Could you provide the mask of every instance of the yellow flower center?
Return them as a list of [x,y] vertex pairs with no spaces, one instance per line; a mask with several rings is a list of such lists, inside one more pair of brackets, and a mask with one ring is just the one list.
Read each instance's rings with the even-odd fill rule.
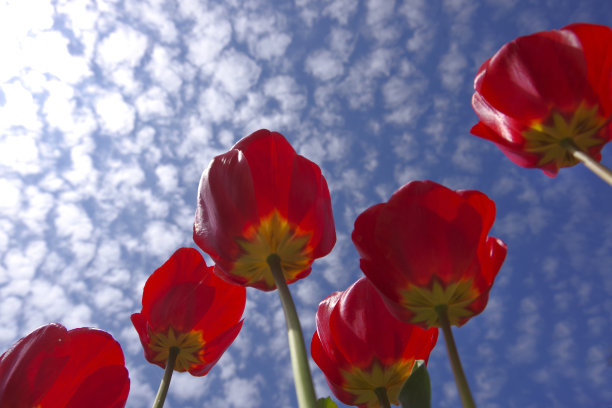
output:
[[414,313],[411,323],[418,323],[425,322],[428,327],[440,327],[436,310],[436,306],[443,305],[447,305],[448,318],[451,325],[457,325],[461,318],[470,316],[475,313],[467,308],[480,294],[473,286],[473,281],[470,279],[450,283],[444,287],[436,280],[433,280],[432,288],[422,287],[412,285],[406,290],[402,291],[402,305]]
[[380,407],[379,402],[374,390],[380,387],[386,389],[390,403],[394,405],[399,405],[398,397],[402,386],[411,373],[415,362],[414,360],[400,361],[394,363],[388,366],[382,367],[379,361],[375,359],[369,369],[365,370],[356,367],[349,371],[342,371],[343,378],[345,379],[345,384],[341,387],[357,397],[352,405],[364,405],[368,408],[376,408]]
[[287,280],[291,280],[302,271],[310,266],[312,262],[311,248],[307,245],[311,234],[301,232],[294,227],[275,210],[267,217],[261,220],[259,226],[250,228],[245,235],[247,239],[238,239],[238,243],[244,252],[235,262],[232,273],[246,278],[248,283],[252,282],[265,281],[268,286],[274,287],[274,280],[269,268],[267,260],[270,255],[275,254],[279,256],[284,275]]
[[172,347],[176,347],[179,351],[176,360],[174,370],[181,372],[189,370],[193,365],[202,363],[202,358],[205,342],[203,339],[201,331],[193,331],[185,333],[176,332],[170,326],[167,333],[155,332],[150,332],[150,340],[149,347],[157,353],[154,358],[156,362],[168,361],[169,352]]
[[585,153],[590,148],[604,143],[605,139],[597,136],[599,132],[607,123],[607,119],[598,115],[598,105],[588,108],[583,101],[570,118],[558,112],[553,112],[546,124],[542,122],[535,122],[523,135],[527,142],[525,146],[526,151],[537,154],[541,156],[538,165],[544,165],[554,160],[559,168],[572,166],[578,163],[566,146],[571,143],[577,148]]

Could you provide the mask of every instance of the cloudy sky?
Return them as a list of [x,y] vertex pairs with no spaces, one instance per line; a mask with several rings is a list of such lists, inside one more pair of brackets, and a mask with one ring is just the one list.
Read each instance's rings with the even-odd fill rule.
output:
[[[479,407],[612,407],[612,190],[582,166],[562,170],[556,179],[513,165],[495,146],[468,134],[476,119],[470,105],[473,77],[479,66],[504,43],[516,37],[581,21],[604,24],[612,21],[612,9],[606,0],[275,0],[0,0],[0,352],[41,324],[57,321],[68,327],[93,326],[109,331],[123,346],[132,383],[128,407],[150,407],[163,370],[147,363],[128,316],[139,309],[145,279],[180,246],[190,246],[198,180],[210,160],[256,129],[265,128],[282,132],[298,151],[321,166],[330,186],[338,237],[333,253],[315,263],[310,277],[292,285],[308,344],[314,330],[314,317],[318,302],[336,290],[344,290],[361,275],[350,235],[356,215],[413,179],[431,179],[454,189],[480,189],[497,202],[498,214],[492,233],[508,243],[508,257],[499,274],[485,312],[454,332],[469,380]],[[174,375],[167,407],[296,407],[283,317],[277,294],[249,290],[244,329],[216,367],[204,378]],[[429,363],[435,407],[457,407],[459,402],[441,337]],[[330,395],[322,373],[312,365],[318,396]],[[603,163],[612,166],[612,145],[603,150]]]

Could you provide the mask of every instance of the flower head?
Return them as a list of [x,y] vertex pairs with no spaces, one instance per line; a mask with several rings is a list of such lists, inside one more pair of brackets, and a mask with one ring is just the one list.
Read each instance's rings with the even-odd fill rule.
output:
[[16,343],[0,357],[0,406],[14,408],[30,408],[34,407],[53,408],[76,408],[86,406],[96,408],[124,408],[129,391],[130,383],[121,348],[111,335],[101,330],[89,328],[79,328],[68,331],[61,324],[53,323],[37,329]]
[[578,162],[570,152],[570,148],[584,151],[598,161],[602,158],[600,152],[605,143],[612,139],[612,126],[610,122],[612,114],[612,30],[605,26],[589,24],[572,24],[560,30],[541,32],[518,38],[506,44],[491,58],[481,66],[475,79],[472,104],[481,121],[471,129],[473,134],[493,142],[514,162],[523,167],[540,168],[550,176],[555,176],[560,167],[574,166]]
[[398,395],[403,384],[410,375],[417,360],[427,361],[430,353],[436,343],[438,332],[437,328],[426,330],[411,324],[401,322],[390,314],[377,291],[366,278],[362,278],[343,292],[337,292],[320,303],[316,317],[316,328],[311,345],[311,353],[314,360],[324,373],[330,388],[339,400],[346,404],[367,408],[379,407],[375,390],[380,387],[385,389],[391,403],[398,404]]
[[167,261],[150,276],[144,287],[141,312],[133,314],[131,318],[141,340],[146,358],[149,362],[165,368],[171,347],[177,347],[178,353],[174,369],[180,372],[188,371],[194,376],[205,376],[237,336],[242,326],[242,316],[246,300],[246,292],[245,288],[227,283],[216,276],[197,250],[192,248],[180,248]]
[[286,281],[290,283],[309,275],[313,260],[330,253],[336,239],[329,192],[325,179],[316,164],[297,154],[281,134],[261,129],[238,142],[230,151],[214,158],[203,174],[199,185],[198,202],[194,226],[194,242],[216,261],[215,272],[230,282],[265,290],[272,290],[276,287],[267,262],[269,255],[278,254]]
[[506,245],[499,239],[487,236],[495,217],[495,204],[483,193],[476,191],[454,191],[431,181],[415,181],[405,185],[392,195],[388,202],[375,205],[363,212],[356,220],[352,238],[361,258],[361,269],[383,296],[391,312],[401,320],[419,325],[424,328],[440,326],[436,311],[436,306],[446,306],[451,324],[459,326],[484,309],[495,277],[506,255]]

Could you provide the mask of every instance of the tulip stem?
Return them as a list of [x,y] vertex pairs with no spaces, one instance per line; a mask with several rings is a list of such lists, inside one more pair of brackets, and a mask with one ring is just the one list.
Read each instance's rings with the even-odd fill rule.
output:
[[567,140],[563,145],[572,155],[576,159],[580,161],[590,170],[598,176],[607,183],[612,186],[612,171],[605,166],[595,160],[589,155],[576,146],[571,140]]
[[269,266],[279,293],[287,325],[289,345],[293,371],[294,380],[298,402],[300,408],[316,408],[316,397],[309,367],[307,355],[302,331],[296,309],[282,270],[281,261],[280,256],[273,254],[267,257],[267,262]]
[[160,384],[153,406],[153,408],[162,408],[164,404],[174,369],[175,364],[179,351],[179,347],[170,347],[164,375]]
[[448,318],[448,309],[447,305],[439,305],[434,307],[438,317],[439,323],[444,335],[447,351],[455,380],[462,403],[464,408],[475,408],[475,404],[461,363]]
[[374,393],[375,393],[378,399],[381,408],[391,408],[390,402],[388,398],[388,395],[385,387],[379,387],[375,389],[374,388]]

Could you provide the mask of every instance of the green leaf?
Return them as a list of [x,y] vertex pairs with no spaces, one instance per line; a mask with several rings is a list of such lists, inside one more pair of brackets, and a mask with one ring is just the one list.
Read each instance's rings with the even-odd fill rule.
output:
[[317,408],[337,408],[337,406],[335,402],[329,397],[325,398],[321,398],[317,400]]
[[413,371],[404,384],[399,394],[399,398],[402,408],[431,408],[431,388],[430,381],[426,366],[423,361],[418,361],[414,364],[418,366]]

